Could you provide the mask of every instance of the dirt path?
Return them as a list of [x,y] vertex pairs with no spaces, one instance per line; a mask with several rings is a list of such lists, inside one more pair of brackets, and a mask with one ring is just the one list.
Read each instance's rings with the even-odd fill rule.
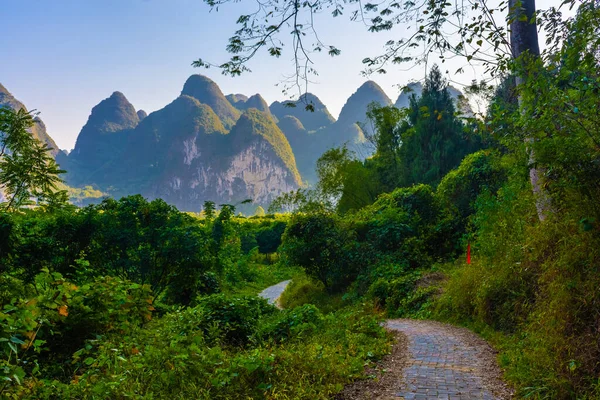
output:
[[287,286],[292,280],[286,280],[265,289],[259,293],[259,296],[266,299],[271,304],[278,306],[277,301]]
[[[511,392],[501,380],[501,371],[497,365],[495,352],[487,343],[469,330],[432,321],[398,320],[387,320],[386,327],[404,337],[407,343],[401,342],[394,347],[405,347],[408,352],[402,362],[403,370],[400,375],[393,367],[398,364],[399,355],[394,353],[384,359],[379,367],[378,379],[370,381],[359,381],[345,389],[337,398],[346,400],[365,399],[416,399],[449,399],[454,400],[481,399],[490,400],[511,398]],[[389,379],[395,377],[401,376],[401,379]]]

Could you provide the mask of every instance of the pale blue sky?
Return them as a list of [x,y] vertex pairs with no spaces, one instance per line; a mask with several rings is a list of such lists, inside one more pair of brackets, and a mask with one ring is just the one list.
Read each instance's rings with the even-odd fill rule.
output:
[[[256,58],[250,65],[252,73],[235,78],[223,76],[218,69],[205,70],[192,68],[190,63],[199,57],[218,62],[226,60],[225,46],[228,38],[234,30],[237,17],[255,3],[249,0],[221,7],[220,11],[209,13],[209,8],[200,0],[1,0],[2,37],[0,47],[0,82],[30,109],[37,109],[60,148],[71,149],[81,128],[86,122],[92,107],[115,91],[122,91],[136,108],[152,112],[163,107],[178,96],[185,81],[191,74],[202,73],[216,81],[224,93],[260,94],[269,102],[285,99],[277,85],[293,71],[289,53],[278,60],[264,55]],[[376,54],[391,37],[390,33],[369,34],[361,23],[348,21],[347,16],[334,19],[324,15],[317,21],[321,39],[342,48],[342,56],[334,58],[324,55],[316,57],[319,78],[308,90],[318,95],[336,117],[347,98],[366,80],[360,73],[364,57]],[[389,74],[372,77],[394,101],[400,91],[395,85],[423,78],[425,72],[419,67],[406,72],[397,68],[389,68]],[[467,73],[455,79],[468,83],[475,74],[468,68]],[[453,71],[464,62],[456,60],[449,69]]]

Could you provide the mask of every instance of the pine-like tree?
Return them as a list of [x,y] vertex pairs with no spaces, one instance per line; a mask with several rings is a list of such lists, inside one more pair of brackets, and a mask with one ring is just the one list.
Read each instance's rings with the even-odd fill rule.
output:
[[464,156],[471,153],[479,148],[478,142],[473,135],[466,135],[464,124],[456,116],[453,101],[447,89],[447,83],[438,67],[434,66],[426,79],[421,98],[411,96],[408,119],[409,123],[401,127],[400,138],[401,142],[400,155],[404,173],[403,185],[407,186],[415,183],[438,184],[445,174],[459,165]]

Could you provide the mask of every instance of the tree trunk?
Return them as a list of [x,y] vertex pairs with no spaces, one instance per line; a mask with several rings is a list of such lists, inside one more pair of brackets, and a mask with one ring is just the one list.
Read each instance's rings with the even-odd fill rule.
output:
[[[537,23],[533,20],[535,12],[535,0],[509,0],[509,17],[512,21],[510,25],[510,37],[513,59],[525,61],[524,69],[521,70],[523,75],[517,73],[516,80],[516,84],[518,88],[522,86],[528,74],[526,69],[531,61],[540,57],[540,51],[537,30]],[[536,161],[535,155],[532,145],[534,138],[527,138],[526,141],[529,144],[530,180],[535,198],[536,209],[540,221],[544,221],[551,209],[551,199],[548,192],[543,186],[543,178],[546,172],[544,168],[540,168],[535,165]],[[528,60],[523,59],[523,54],[529,54]],[[519,104],[522,105],[522,96],[519,94]]]

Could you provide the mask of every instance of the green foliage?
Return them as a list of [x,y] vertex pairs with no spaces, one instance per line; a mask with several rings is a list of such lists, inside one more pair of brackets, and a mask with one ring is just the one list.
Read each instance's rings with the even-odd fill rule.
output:
[[3,309],[0,313],[0,343],[2,343],[2,375],[4,386],[0,389],[0,393],[14,389],[18,392],[22,389],[25,377],[41,374],[51,377],[74,371],[79,364],[77,358],[71,366],[70,357],[86,340],[101,337],[98,335],[127,331],[150,320],[152,314],[151,293],[148,287],[121,281],[115,278],[101,278],[79,287],[67,281],[59,274],[45,270],[35,277],[35,281],[29,288],[14,279],[9,283],[12,287],[14,297],[4,296],[0,305]]
[[[326,399],[341,389],[345,383],[362,375],[364,365],[384,354],[389,349],[389,341],[378,321],[362,309],[347,309],[325,317],[313,306],[304,306],[279,313],[256,298],[227,297],[221,295],[207,298],[205,303],[195,307],[174,311],[143,326],[130,328],[114,334],[109,333],[88,342],[72,356],[77,368],[69,371],[63,379],[47,379],[43,372],[44,364],[37,379],[31,379],[18,370],[12,373],[15,385],[3,388],[3,396],[10,398],[112,398],[122,396],[134,398],[176,398],[225,399],[235,397],[242,393],[253,398],[305,398]],[[228,335],[241,332],[237,328],[257,328],[251,340],[245,339],[246,347],[228,347]]]
[[59,168],[50,153],[51,149],[32,136],[28,130],[34,125],[35,121],[32,115],[23,108],[16,111],[9,108],[0,107],[0,184],[7,200],[1,205],[3,209],[10,211],[18,209],[24,206],[34,204],[33,199],[39,204],[48,204],[54,207],[62,207],[67,201],[65,191],[59,191],[57,186],[61,181],[58,175],[65,172]]
[[251,336],[256,332],[258,321],[262,316],[271,314],[277,310],[264,299],[253,296],[240,297],[233,297],[222,294],[216,294],[209,296],[200,298],[198,303],[203,312],[203,325],[205,329],[211,329],[215,328],[220,330],[223,339],[226,343],[234,345],[243,345],[247,344]]
[[282,251],[287,263],[291,265],[301,266],[306,271],[307,275],[322,282],[329,291],[334,291],[342,289],[350,283],[355,273],[352,269],[357,267],[351,263],[348,250],[353,246],[352,233],[344,229],[339,218],[332,214],[320,213],[303,215],[299,214],[293,216],[289,223],[285,233]]
[[323,328],[324,317],[317,307],[311,304],[307,304],[287,310],[284,310],[280,315],[276,315],[272,321],[267,321],[261,327],[259,334],[260,337],[269,339],[279,343],[295,339],[297,340],[309,335],[317,333],[319,328]]
[[332,295],[326,291],[322,282],[317,281],[303,274],[294,277],[292,281],[286,288],[279,300],[280,305],[286,309],[292,309],[309,304],[314,305],[323,313],[330,313],[340,310],[345,305],[341,294]]
[[272,226],[263,228],[257,232],[256,237],[256,242],[258,246],[259,252],[263,254],[271,254],[276,252],[282,242],[282,236],[284,232],[286,227],[286,223],[281,221],[277,221]]
[[442,180],[437,188],[436,193],[443,207],[447,208],[452,215],[456,215],[454,226],[458,235],[466,232],[469,217],[475,213],[475,203],[480,195],[484,193],[495,194],[507,179],[507,166],[501,165],[499,154],[490,150],[481,150],[466,157],[457,168],[449,172]]
[[418,99],[413,95],[410,101],[410,107],[408,113],[408,124],[401,127],[400,138],[401,144],[399,157],[402,163],[403,179],[404,186],[416,183],[438,184],[446,173],[458,166],[464,156],[478,149],[480,145],[474,135],[466,130],[462,123],[455,115],[455,108],[445,82],[438,67],[434,66],[431,70],[425,82],[422,95]]
[[375,172],[361,161],[356,158],[346,147],[329,149],[317,160],[317,174],[319,179],[317,187],[318,194],[320,198],[337,203],[337,209],[341,214],[351,210],[359,209],[373,202],[381,191],[379,182]]
[[[405,174],[400,156],[400,148],[402,144],[401,133],[408,129],[405,110],[400,110],[393,106],[380,107],[376,105],[371,105],[367,112],[367,116],[374,126],[375,130],[373,137],[369,139],[376,145],[376,152],[371,161],[372,165],[371,168],[375,170],[381,184],[382,192],[389,192],[400,186]],[[367,167],[371,165],[366,164]]]
[[411,272],[413,273],[403,274],[392,279],[382,278],[377,279],[369,288],[367,296],[375,300],[377,305],[384,308],[388,316],[393,317],[429,317],[431,313],[427,310],[433,297],[439,290],[435,287],[427,287],[419,285],[420,273]]
[[[450,230],[453,226],[431,187],[422,184],[408,188],[400,188],[391,193],[381,195],[376,202],[357,213],[341,218],[334,214],[320,212],[296,214],[291,218],[284,236],[282,252],[286,263],[303,267],[307,275],[323,283],[329,292],[340,291],[365,274],[369,275],[369,269],[381,262],[399,260],[412,270],[429,266],[436,260],[445,260],[452,256],[456,249],[455,236],[450,235]],[[364,286],[360,291],[364,293]]]
[[188,302],[199,288],[193,286],[199,275],[211,269],[213,262],[206,250],[210,242],[205,231],[188,216],[161,200],[147,201],[140,196],[131,196],[118,201],[107,199],[96,207],[87,209],[94,221],[95,228],[86,259],[97,268],[90,273],[116,275],[143,284],[150,284],[157,297],[168,288],[172,298],[176,297],[183,303]]

